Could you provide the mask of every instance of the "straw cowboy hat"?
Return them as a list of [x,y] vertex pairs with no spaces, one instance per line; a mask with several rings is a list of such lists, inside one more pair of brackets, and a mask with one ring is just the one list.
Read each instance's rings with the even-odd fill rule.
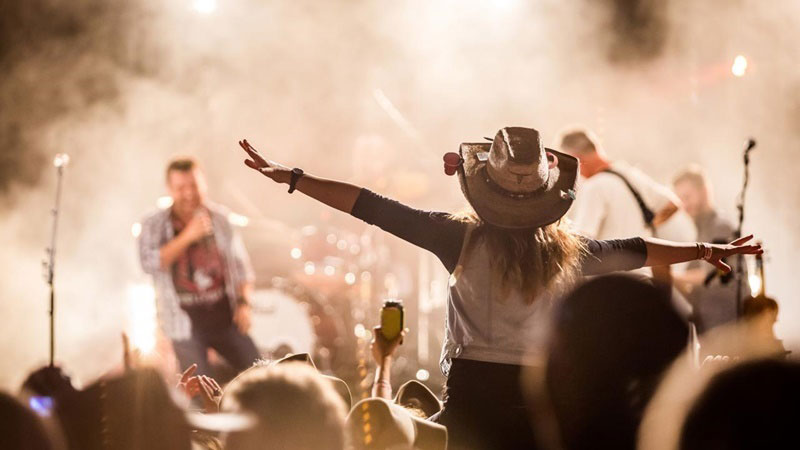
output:
[[[498,131],[492,143],[461,143],[457,170],[462,192],[479,217],[487,223],[501,228],[521,229],[542,227],[558,220],[567,212],[575,198],[575,186],[578,170],[578,160],[572,156],[544,147],[538,131],[530,128],[516,127],[506,127]],[[446,172],[455,155],[451,153],[445,156]]]
[[428,418],[441,411],[442,405],[436,396],[427,386],[416,380],[409,380],[398,388],[394,401],[397,404],[404,407],[412,407],[422,411]]
[[[346,406],[348,409],[352,407],[352,395],[347,383],[338,377],[322,374],[320,375],[329,380],[334,388],[344,401]],[[280,359],[273,361],[272,364],[281,364],[293,362],[297,362],[309,365],[316,370],[316,366],[311,357],[308,353],[297,353],[295,354],[290,354]]]
[[356,404],[347,416],[346,423],[351,433],[352,443],[356,449],[364,449],[413,448],[423,450],[445,450],[447,446],[447,429],[443,425],[437,424],[416,416],[403,407],[382,398],[373,397],[362,400]]

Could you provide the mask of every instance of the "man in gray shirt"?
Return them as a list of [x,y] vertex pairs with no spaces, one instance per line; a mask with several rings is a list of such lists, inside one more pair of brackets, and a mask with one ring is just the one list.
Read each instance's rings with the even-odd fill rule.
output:
[[[720,325],[737,320],[736,283],[732,277],[737,260],[726,261],[734,270],[726,276],[717,274],[694,262],[685,273],[676,276],[676,282],[683,291],[688,292],[688,299],[693,305],[696,326],[701,333]],[[734,238],[735,229],[732,223],[721,216],[714,207],[712,187],[703,169],[697,165],[691,165],[674,176],[673,187],[684,207],[694,221],[697,229],[697,240],[704,242],[728,242]],[[743,295],[750,295],[749,287],[743,282]]]

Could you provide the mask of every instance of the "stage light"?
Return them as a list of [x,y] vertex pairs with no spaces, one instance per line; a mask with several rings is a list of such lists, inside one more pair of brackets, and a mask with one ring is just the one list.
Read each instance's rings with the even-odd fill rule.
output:
[[353,285],[354,284],[356,280],[356,276],[354,273],[350,272],[345,275],[345,280],[346,284],[351,285]]
[[173,199],[169,196],[162,196],[157,199],[156,203],[158,208],[161,209],[167,209],[171,207],[173,203]]
[[419,369],[416,373],[416,378],[420,381],[426,381],[429,379],[430,375],[428,371],[424,369]]
[[335,272],[335,268],[331,265],[326,265],[324,269],[324,273],[329,276],[333,276]]
[[153,286],[147,283],[130,285],[127,289],[128,309],[128,335],[132,348],[139,350],[144,355],[152,353],[155,348],[156,342],[157,321],[156,316],[155,292]]
[[737,77],[741,77],[745,75],[747,69],[748,63],[746,58],[741,55],[737,55],[732,65],[731,70],[732,74]]
[[336,245],[339,250],[346,250],[348,246],[347,241],[343,239],[340,239],[337,243]]
[[302,250],[299,248],[292,248],[290,252],[290,254],[291,258],[296,259],[300,259],[302,256]]
[[762,282],[760,276],[756,273],[749,273],[748,280],[751,291],[751,295],[756,296],[761,290],[761,286]]
[[67,166],[70,160],[69,155],[62,153],[58,153],[60,154],[56,154],[53,161],[53,165],[58,168]]
[[138,238],[140,236],[142,229],[142,224],[137,222],[131,225],[131,233],[134,238]]
[[364,282],[369,282],[371,279],[371,274],[369,271],[365,271],[361,273],[361,280]]
[[230,224],[235,226],[242,227],[246,227],[249,223],[249,218],[243,215],[238,214],[231,212],[227,217]]
[[313,262],[306,262],[304,265],[304,270],[305,274],[309,275],[313,275],[314,274],[316,270],[315,265]]
[[364,338],[366,335],[366,329],[364,325],[360,323],[358,323],[354,328],[354,333],[357,338]]
[[338,240],[337,236],[335,234],[331,233],[326,236],[326,241],[330,244],[336,244]]
[[217,0],[194,0],[192,3],[192,7],[196,12],[204,14],[210,14],[217,10]]

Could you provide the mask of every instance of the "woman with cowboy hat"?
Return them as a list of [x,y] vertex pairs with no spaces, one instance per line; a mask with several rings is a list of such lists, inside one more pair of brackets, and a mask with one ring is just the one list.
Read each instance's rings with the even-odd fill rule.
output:
[[744,245],[752,235],[726,245],[669,242],[664,240],[635,238],[601,241],[588,239],[573,233],[561,219],[574,201],[578,162],[574,157],[543,147],[537,129],[510,127],[499,130],[491,143],[462,144],[458,153],[445,154],[445,173],[457,173],[461,188],[471,210],[457,215],[416,210],[352,184],[312,176],[265,159],[245,139],[239,143],[249,157],[244,164],[276,182],[289,184],[289,192],[296,190],[436,254],[451,275],[447,308],[446,332],[440,364],[447,378],[444,408],[435,420],[447,426],[451,448],[531,448],[535,443],[520,383],[521,368],[541,361],[553,303],[572,286],[580,276],[702,259],[725,271],[731,270],[721,259],[730,255],[761,253],[758,245]]

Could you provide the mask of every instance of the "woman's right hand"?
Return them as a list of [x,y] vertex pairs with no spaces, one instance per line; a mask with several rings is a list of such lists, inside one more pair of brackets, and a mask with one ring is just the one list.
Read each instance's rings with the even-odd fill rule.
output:
[[250,158],[244,161],[245,165],[261,173],[276,182],[289,184],[291,176],[291,169],[269,160],[263,158],[257,150],[245,139],[238,142]]

